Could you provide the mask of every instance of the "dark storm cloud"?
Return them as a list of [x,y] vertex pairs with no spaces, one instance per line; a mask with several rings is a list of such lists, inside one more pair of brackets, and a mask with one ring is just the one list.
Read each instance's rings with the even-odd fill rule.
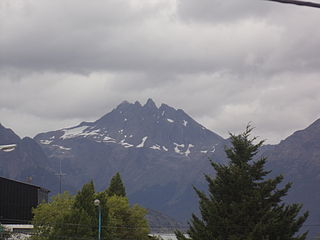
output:
[[[1,59],[1,66],[40,71],[44,70],[86,73],[103,70],[116,71],[132,71],[169,72],[178,73],[182,72],[215,71],[224,68],[243,68],[248,64],[242,60],[252,57],[258,58],[262,61],[278,41],[278,28],[260,21],[255,21],[236,22],[230,25],[222,25],[218,26],[197,24],[186,24],[175,18],[176,14],[170,9],[170,4],[165,1],[156,1],[147,5],[146,1],[139,7],[129,1],[97,1],[89,4],[85,1],[78,1],[70,0],[66,2],[59,0],[53,2],[44,0],[39,3],[34,1],[20,2],[22,8],[6,7],[2,17],[1,30],[7,34],[2,35],[0,45],[2,58]],[[268,37],[269,41],[264,43],[264,47],[260,49],[260,44]],[[237,45],[233,42],[237,38]]]
[[[258,70],[267,73],[287,69],[291,71],[319,67],[318,54],[313,50],[319,47],[319,33],[308,31],[306,27],[311,24],[311,20],[319,20],[318,15],[310,14],[306,20],[298,17],[306,11],[289,11],[261,0],[225,1],[220,0],[199,2],[192,0],[179,1],[173,6],[174,1],[139,1],[112,0],[91,2],[70,0],[66,1],[57,0],[53,2],[45,0],[39,2],[29,1],[14,1],[21,7],[11,6],[3,7],[0,26],[4,34],[0,38],[1,66],[36,71],[51,71],[87,74],[96,71],[125,71],[148,72],[154,75],[163,72],[175,74],[184,73],[213,72],[225,69],[243,72]],[[295,28],[304,28],[303,32],[296,31]],[[205,19],[206,23],[201,22]]]

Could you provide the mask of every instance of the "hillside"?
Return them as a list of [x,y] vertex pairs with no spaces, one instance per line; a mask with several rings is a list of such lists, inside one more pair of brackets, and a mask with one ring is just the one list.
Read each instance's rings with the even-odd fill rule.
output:
[[44,187],[57,192],[57,178],[54,173],[54,172],[47,164],[48,160],[46,155],[38,144],[32,139],[27,137],[22,139],[17,135],[10,129],[6,128],[0,124],[0,145],[11,144],[17,144],[16,148],[13,151],[7,152],[0,151],[0,162],[1,160],[0,174],[1,176],[21,181],[27,181]]

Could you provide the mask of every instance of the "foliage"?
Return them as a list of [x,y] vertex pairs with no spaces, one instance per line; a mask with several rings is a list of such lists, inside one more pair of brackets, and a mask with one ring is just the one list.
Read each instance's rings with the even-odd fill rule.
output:
[[53,197],[51,202],[47,203],[41,203],[37,208],[33,209],[34,216],[32,222],[34,226],[34,233],[32,239],[37,240],[44,240],[52,238],[53,231],[56,227],[60,225],[60,223],[64,217],[66,215],[71,213],[71,209],[74,202],[74,198],[66,192]]
[[102,218],[102,226],[101,239],[146,239],[149,231],[147,223],[145,219],[146,210],[136,205],[130,206],[127,197],[115,195],[107,196],[106,191],[96,193],[93,182],[89,182],[82,187],[75,197],[72,197],[66,193],[53,198],[52,202],[40,204],[34,211],[33,223],[35,228],[35,235],[31,238],[34,240],[54,240],[62,238],[66,240],[79,239],[84,239],[88,240],[97,238],[98,234],[98,208],[93,203],[95,199],[99,199],[100,203]]
[[[291,186],[291,183],[286,184],[283,188],[277,188],[284,178],[281,175],[272,179],[266,177],[270,172],[263,169],[267,158],[260,158],[254,161],[253,158],[257,153],[263,142],[262,140],[255,145],[256,138],[249,138],[252,129],[249,125],[245,132],[239,135],[230,134],[231,136],[232,147],[225,150],[230,161],[228,165],[219,164],[211,161],[211,163],[216,172],[215,178],[205,175],[208,185],[209,194],[207,195],[201,191],[195,189],[199,197],[199,205],[202,219],[193,214],[188,232],[192,240],[201,240],[205,239],[220,240],[233,240],[237,239],[252,240],[305,240],[307,233],[299,235],[297,233],[308,216],[307,212],[300,216],[299,215],[302,205],[298,204],[287,205],[282,203],[282,199],[287,193]],[[186,239],[179,231],[176,233],[178,240],[184,240]]]
[[125,188],[123,183],[119,172],[117,172],[116,175],[113,176],[110,182],[109,188],[106,191],[107,195],[110,196],[111,196],[115,195],[125,197],[126,195]]
[[6,229],[3,225],[2,226],[0,222],[0,240],[5,240],[11,237],[11,232]]
[[[92,181],[83,185],[82,189],[78,192],[76,196],[70,212],[64,215],[60,225],[54,229],[53,234],[55,237],[62,236],[67,239],[95,239],[98,233],[98,220],[96,207],[93,203],[95,199],[96,195],[93,182]],[[106,237],[105,231],[102,236]],[[105,215],[103,220],[107,220]]]
[[137,205],[130,207],[129,204],[128,199],[124,197],[115,195],[108,198],[107,204],[109,209],[110,222],[107,227],[109,232],[112,239],[147,239],[147,237],[149,230],[147,222],[145,218],[147,211]]

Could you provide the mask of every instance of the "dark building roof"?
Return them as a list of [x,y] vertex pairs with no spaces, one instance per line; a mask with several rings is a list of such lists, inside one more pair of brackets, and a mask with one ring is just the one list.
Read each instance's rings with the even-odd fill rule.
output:
[[24,185],[35,188],[40,189],[43,191],[48,192],[49,194],[50,190],[47,189],[33,184],[25,182],[15,180],[3,177],[0,176],[0,181],[5,181],[15,183]]
[[27,183],[21,182],[6,178],[0,176],[0,223],[29,223],[32,219],[32,208],[35,208],[39,204],[43,202],[48,202],[48,196],[49,190],[38,186]]

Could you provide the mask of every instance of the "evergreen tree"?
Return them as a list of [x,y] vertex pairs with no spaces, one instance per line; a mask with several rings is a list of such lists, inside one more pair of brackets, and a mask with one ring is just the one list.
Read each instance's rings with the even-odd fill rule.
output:
[[[255,144],[256,138],[249,138],[252,129],[249,125],[245,132],[239,135],[230,134],[232,144],[231,148],[226,148],[226,154],[230,161],[228,165],[219,164],[211,161],[211,164],[216,172],[216,176],[212,178],[206,174],[205,177],[208,183],[209,194],[207,195],[201,191],[195,189],[199,197],[199,206],[202,218],[193,215],[190,223],[188,234],[192,240],[305,240],[307,233],[297,234],[300,228],[308,216],[307,212],[302,215],[299,215],[302,205],[298,204],[286,204],[282,203],[282,199],[287,193],[291,186],[291,183],[286,184],[282,189],[277,186],[284,180],[281,175],[271,179],[266,177],[270,172],[263,169],[267,159],[263,157],[257,160],[253,160],[263,142],[263,140]],[[181,232],[176,232],[178,240],[184,240],[186,239]]]
[[82,189],[77,194],[75,198],[75,202],[74,203],[73,208],[83,211],[87,213],[91,216],[95,216],[95,207],[93,203],[95,199],[95,191],[93,181],[91,181],[88,183],[83,185]]
[[109,188],[106,191],[107,195],[110,196],[116,195],[119,196],[125,197],[126,195],[125,188],[123,183],[119,172],[117,172],[115,176],[113,176],[110,182]]

